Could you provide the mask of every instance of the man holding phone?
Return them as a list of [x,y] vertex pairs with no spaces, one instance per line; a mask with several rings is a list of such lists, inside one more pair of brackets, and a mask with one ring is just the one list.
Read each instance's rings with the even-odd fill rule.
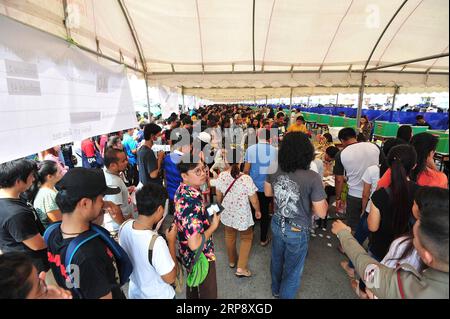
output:
[[144,185],[151,183],[162,185],[162,181],[160,173],[165,155],[163,151],[158,152],[158,156],[156,157],[152,149],[154,142],[158,140],[161,136],[162,128],[156,124],[151,123],[144,126],[144,136],[145,142],[139,149],[137,153],[137,161],[139,172],[139,181]]

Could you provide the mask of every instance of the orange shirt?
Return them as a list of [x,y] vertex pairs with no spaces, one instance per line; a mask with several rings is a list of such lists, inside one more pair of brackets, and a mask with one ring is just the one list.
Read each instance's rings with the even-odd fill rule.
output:
[[[446,175],[442,172],[437,171],[427,168],[419,175],[417,181],[417,185],[424,186],[446,188],[448,187],[448,179]],[[386,188],[390,186],[391,182],[391,169],[389,168],[381,178],[378,183],[378,188]]]
[[306,127],[306,125],[298,125],[295,123],[288,128],[287,132],[297,132],[308,133],[308,131]]

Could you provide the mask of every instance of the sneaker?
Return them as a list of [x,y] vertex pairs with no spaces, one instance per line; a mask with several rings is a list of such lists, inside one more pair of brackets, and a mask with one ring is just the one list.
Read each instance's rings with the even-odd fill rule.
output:
[[342,261],[340,264],[341,266],[345,271],[350,278],[354,279],[355,275],[355,270],[349,267],[349,262],[347,261]]

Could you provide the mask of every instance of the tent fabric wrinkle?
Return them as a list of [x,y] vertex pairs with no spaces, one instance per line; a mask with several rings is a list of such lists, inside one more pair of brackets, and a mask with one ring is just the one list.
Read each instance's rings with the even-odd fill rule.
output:
[[[427,92],[431,90],[448,91],[448,39],[449,35],[448,14],[449,1],[401,0],[349,0],[345,1],[325,0],[259,0],[255,2],[238,0],[217,1],[205,0],[119,0],[69,0],[65,1],[43,0],[0,0],[0,14],[64,39],[71,38],[75,44],[92,52],[100,50],[104,57],[133,66],[145,73],[152,86],[184,87],[203,90],[205,97],[211,89],[219,87],[232,95],[234,87],[273,88],[283,92],[283,87],[302,88],[317,88],[361,85],[361,74],[367,62],[367,68],[389,65],[442,53],[447,55],[436,59],[396,66],[367,73],[366,90],[384,88],[390,92],[398,85],[401,91]],[[392,19],[384,34],[380,36]]]

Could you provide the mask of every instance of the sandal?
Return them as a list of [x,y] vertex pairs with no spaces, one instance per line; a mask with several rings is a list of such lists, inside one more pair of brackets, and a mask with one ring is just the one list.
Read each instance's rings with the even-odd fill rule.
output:
[[243,271],[237,271],[235,274],[236,276],[240,278],[245,277],[251,277],[252,275],[252,273],[248,270],[244,270],[246,271],[241,272]]
[[231,268],[235,268],[236,267],[236,263],[229,263],[229,267]]
[[360,290],[359,283],[359,282],[360,281],[352,279],[354,280],[351,280],[351,285],[353,289],[357,296],[361,299],[369,299],[368,295],[364,292]]
[[272,238],[268,238],[265,242],[260,242],[260,245],[263,247],[265,247],[270,243],[271,239]]
[[350,278],[353,279],[355,278],[355,273],[354,269],[350,268],[349,266],[349,262],[347,261],[342,261],[340,264],[341,266],[345,271]]

